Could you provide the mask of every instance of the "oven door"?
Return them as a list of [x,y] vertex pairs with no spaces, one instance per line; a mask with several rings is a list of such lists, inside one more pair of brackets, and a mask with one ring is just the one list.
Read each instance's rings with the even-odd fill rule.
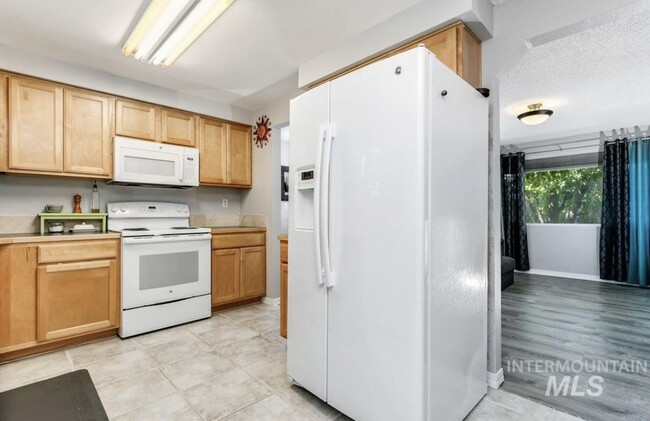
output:
[[183,299],[211,293],[211,234],[171,235],[123,238],[122,243],[122,305],[124,310]]

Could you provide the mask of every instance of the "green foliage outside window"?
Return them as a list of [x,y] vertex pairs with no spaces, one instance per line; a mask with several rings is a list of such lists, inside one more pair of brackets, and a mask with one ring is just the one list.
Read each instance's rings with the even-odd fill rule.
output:
[[602,196],[602,167],[588,167],[563,170],[529,172],[525,174],[526,219],[528,223],[600,223]]

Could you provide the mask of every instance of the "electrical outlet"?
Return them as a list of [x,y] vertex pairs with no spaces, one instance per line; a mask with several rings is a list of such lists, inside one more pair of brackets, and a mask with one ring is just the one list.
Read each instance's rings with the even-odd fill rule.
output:
[[228,208],[229,203],[228,199],[222,199],[222,207],[224,208]]

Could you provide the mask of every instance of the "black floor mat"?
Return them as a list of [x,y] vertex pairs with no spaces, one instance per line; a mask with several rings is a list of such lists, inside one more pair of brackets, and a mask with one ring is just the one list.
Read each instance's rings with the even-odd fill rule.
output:
[[0,421],[39,421],[43,420],[60,421],[71,421],[78,420],[90,421],[109,420],[89,374],[87,370],[79,370],[63,375],[0,393]]

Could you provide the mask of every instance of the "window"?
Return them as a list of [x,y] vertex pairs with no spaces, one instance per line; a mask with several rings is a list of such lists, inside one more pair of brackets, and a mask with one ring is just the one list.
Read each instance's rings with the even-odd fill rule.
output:
[[574,223],[595,224],[600,223],[602,195],[602,169],[598,167],[588,167],[558,170],[527,172],[525,178],[526,222],[531,223]]

